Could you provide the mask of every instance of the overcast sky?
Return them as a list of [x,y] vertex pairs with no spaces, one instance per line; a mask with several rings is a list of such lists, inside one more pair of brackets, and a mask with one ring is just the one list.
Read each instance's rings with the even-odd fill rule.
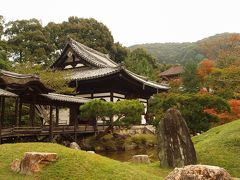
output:
[[110,30],[115,40],[126,46],[141,43],[168,42],[192,42],[218,33],[227,32],[240,32],[240,0],[5,0],[0,2],[0,14],[4,16],[7,21],[21,19],[25,19],[36,18],[41,20],[44,26],[50,21],[59,22],[66,21],[69,16],[76,16],[86,18],[92,17],[106,25]]

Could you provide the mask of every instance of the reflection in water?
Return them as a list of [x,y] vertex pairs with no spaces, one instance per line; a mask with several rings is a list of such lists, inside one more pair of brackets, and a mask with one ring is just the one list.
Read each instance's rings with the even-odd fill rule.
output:
[[116,160],[124,162],[131,161],[133,155],[147,154],[152,162],[157,161],[158,161],[157,154],[157,149],[156,147],[152,147],[150,148],[142,149],[132,150],[124,151],[120,151],[108,152],[110,151],[96,152],[99,154],[106,157]]

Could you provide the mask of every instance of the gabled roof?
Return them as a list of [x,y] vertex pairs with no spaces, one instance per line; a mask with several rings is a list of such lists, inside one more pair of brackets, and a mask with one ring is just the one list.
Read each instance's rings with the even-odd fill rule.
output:
[[177,66],[174,66],[165,71],[160,73],[159,75],[162,76],[170,76],[182,74],[184,70],[183,66],[179,66],[181,65]]
[[[84,59],[86,61],[94,67],[100,67],[98,68],[109,67],[117,67],[118,65],[117,63],[110,59],[108,54],[104,54],[86,46],[72,39],[70,39],[65,46],[63,50],[63,52],[65,52],[70,46],[74,52],[78,55],[80,59]],[[58,63],[59,64],[62,58],[62,56],[64,53],[62,53],[60,57],[57,60],[51,67],[55,67]]]
[[107,54],[104,54],[86,46],[72,39],[70,39],[67,43],[62,53],[55,63],[50,67],[52,68],[56,68],[63,63],[65,63],[61,61],[64,61],[64,56],[69,48],[71,48],[77,56],[85,61],[92,66],[85,69],[83,68],[79,69],[75,69],[69,70],[72,72],[70,76],[71,80],[78,80],[78,81],[94,79],[107,76],[113,74],[118,73],[121,71],[125,72],[126,74],[135,80],[143,84],[144,85],[157,89],[164,90],[168,90],[169,88],[167,87],[148,80],[148,78],[138,75],[128,70],[121,65],[111,60]]

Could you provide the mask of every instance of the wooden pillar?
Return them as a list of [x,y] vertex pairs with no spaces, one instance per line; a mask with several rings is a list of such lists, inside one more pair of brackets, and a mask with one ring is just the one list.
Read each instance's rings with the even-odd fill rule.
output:
[[1,125],[3,126],[4,117],[5,113],[5,97],[2,97],[1,104]]
[[111,90],[110,95],[110,101],[113,102],[113,92]]
[[22,102],[20,98],[19,103],[19,113],[18,117],[19,115],[18,120],[18,126],[21,126],[21,122],[22,112]]
[[56,126],[60,125],[59,124],[59,108],[60,107],[56,106]]
[[30,117],[31,125],[32,126],[34,126],[35,114],[35,105],[34,104],[30,104],[29,117]]
[[2,130],[4,118],[5,104],[5,97],[1,97],[0,99],[1,99],[0,105],[1,103],[1,108],[0,123],[0,145],[2,142]]
[[18,116],[19,114],[18,115],[19,111],[18,113],[19,106],[18,102],[19,104],[19,98],[16,98],[15,101],[15,126],[18,127],[19,125],[19,120]]
[[75,112],[76,116],[75,114],[74,125],[74,139],[76,143],[77,141],[77,135],[78,121],[78,115],[77,117],[79,107],[77,104],[75,108],[74,107]]
[[51,143],[53,140],[53,118],[52,114],[53,110],[53,106],[51,104],[50,109],[50,115],[49,128],[49,139]]
[[[0,115],[0,145],[2,142],[2,117]],[[2,97],[0,97],[0,106],[2,106]]]

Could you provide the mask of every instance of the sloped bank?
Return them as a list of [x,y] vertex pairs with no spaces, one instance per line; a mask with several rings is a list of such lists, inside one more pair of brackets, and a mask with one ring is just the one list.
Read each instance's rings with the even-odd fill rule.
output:
[[208,131],[198,136],[196,136],[192,138],[195,145],[195,147],[197,154],[198,159],[198,163],[219,166],[225,168],[232,176],[236,177],[240,177],[240,141],[240,120],[238,120],[211,129]]
[[[90,154],[86,152],[78,150],[74,150],[57,144],[47,143],[17,143],[15,144],[6,144],[0,145],[0,179],[8,180],[35,179],[101,179],[132,179],[134,176],[134,179],[163,179],[158,174],[163,172],[156,166],[148,165],[143,165],[139,166],[120,162],[95,154]],[[35,176],[27,176],[12,172],[10,168],[11,162],[16,159],[20,159],[24,153],[29,151],[48,152],[53,152],[57,153],[59,157],[58,160],[49,166],[43,169],[44,170]],[[164,171],[164,177],[166,174]],[[149,170],[151,172],[146,172]]]

